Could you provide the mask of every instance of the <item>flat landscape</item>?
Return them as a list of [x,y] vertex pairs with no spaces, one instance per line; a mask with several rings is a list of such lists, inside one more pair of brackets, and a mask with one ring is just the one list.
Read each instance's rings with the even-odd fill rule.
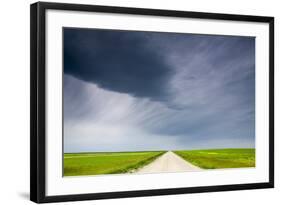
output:
[[199,150],[179,151],[175,151],[175,153],[182,157],[182,158],[196,166],[205,169],[231,168],[254,167],[255,167],[255,149],[211,149],[209,150]]
[[136,169],[150,163],[155,159],[164,153],[163,151],[157,151],[153,152],[111,152],[105,153],[74,153],[64,154],[64,176],[69,176],[90,175],[107,174],[122,173],[131,172]]
[[152,173],[184,172],[204,175],[206,170],[217,169],[255,167],[255,149],[256,139],[256,41],[254,36],[234,36],[201,34],[197,33],[145,31],[87,28],[69,28],[63,28],[63,142],[64,166],[62,171],[65,176],[100,175],[125,173],[131,175],[135,174]]
[[64,176],[96,175],[103,174],[132,173],[150,173],[173,172],[198,171],[206,169],[232,168],[255,167],[255,149],[209,149],[207,150],[193,150],[171,151],[131,152],[114,152],[92,153],[70,153],[64,154]]

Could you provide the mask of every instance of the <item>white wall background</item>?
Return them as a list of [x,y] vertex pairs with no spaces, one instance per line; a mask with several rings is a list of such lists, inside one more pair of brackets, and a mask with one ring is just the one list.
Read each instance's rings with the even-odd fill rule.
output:
[[[29,4],[35,1],[11,0],[1,2],[0,11],[0,80],[0,136],[1,140],[0,147],[0,204],[32,204],[29,200]],[[281,134],[281,126],[277,126],[281,123],[281,92],[278,91],[281,86],[281,73],[278,68],[280,65],[280,58],[277,58],[280,53],[281,15],[279,1],[267,0],[268,1],[250,0],[174,0],[170,1],[158,0],[136,0],[132,1],[128,0],[87,0],[81,1],[69,0],[65,1],[61,0],[60,2],[78,3],[151,8],[196,11],[208,12],[229,13],[253,15],[266,15],[275,17],[275,77],[276,81],[275,86],[275,119],[276,123],[275,136],[276,188],[272,189],[211,193],[149,197],[120,199],[102,200],[98,201],[70,202],[66,204],[81,204],[113,205],[136,204],[134,205],[146,204],[214,204],[218,205],[223,204],[233,205],[240,204],[279,204],[281,191],[281,179],[279,176],[281,172],[281,164],[279,156],[281,155],[281,141],[279,137]]]

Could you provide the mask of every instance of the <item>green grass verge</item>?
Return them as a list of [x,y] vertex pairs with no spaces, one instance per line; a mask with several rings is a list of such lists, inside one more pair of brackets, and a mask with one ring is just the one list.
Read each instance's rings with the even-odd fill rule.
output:
[[151,152],[111,152],[105,153],[107,152],[101,153],[72,153],[64,154],[64,176],[74,176],[87,175],[110,174],[125,173],[130,172],[139,168],[151,162],[158,157],[164,153],[164,151],[155,151]]
[[207,150],[195,150],[177,151],[173,151],[187,161],[199,167],[206,169],[229,168],[255,167],[255,149],[211,149]]

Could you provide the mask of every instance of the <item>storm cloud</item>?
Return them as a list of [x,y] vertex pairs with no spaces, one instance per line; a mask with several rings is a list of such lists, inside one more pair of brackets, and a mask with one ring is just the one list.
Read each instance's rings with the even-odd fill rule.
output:
[[129,32],[119,31],[111,32],[107,30],[79,29],[70,29],[64,28],[64,72],[86,82],[94,83],[102,88],[123,93],[127,93],[137,97],[147,97],[156,100],[165,100],[169,95],[169,90],[167,86],[167,82],[173,73],[173,69],[165,61],[165,57],[157,50],[160,48],[149,46],[149,40],[150,36],[143,32],[135,32],[132,36]]
[[137,150],[218,148],[231,147],[255,147],[255,37],[207,35],[171,33],[105,30],[95,29],[64,28],[64,146],[66,152],[93,151],[132,151]]

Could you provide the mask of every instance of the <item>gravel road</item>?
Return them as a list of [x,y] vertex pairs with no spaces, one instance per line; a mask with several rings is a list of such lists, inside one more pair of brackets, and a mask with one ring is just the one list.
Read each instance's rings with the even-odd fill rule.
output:
[[198,167],[197,167],[186,161],[174,153],[170,151],[169,151],[164,154],[149,164],[138,170],[134,173],[152,173],[171,172],[181,172],[194,171],[198,171],[203,170]]

